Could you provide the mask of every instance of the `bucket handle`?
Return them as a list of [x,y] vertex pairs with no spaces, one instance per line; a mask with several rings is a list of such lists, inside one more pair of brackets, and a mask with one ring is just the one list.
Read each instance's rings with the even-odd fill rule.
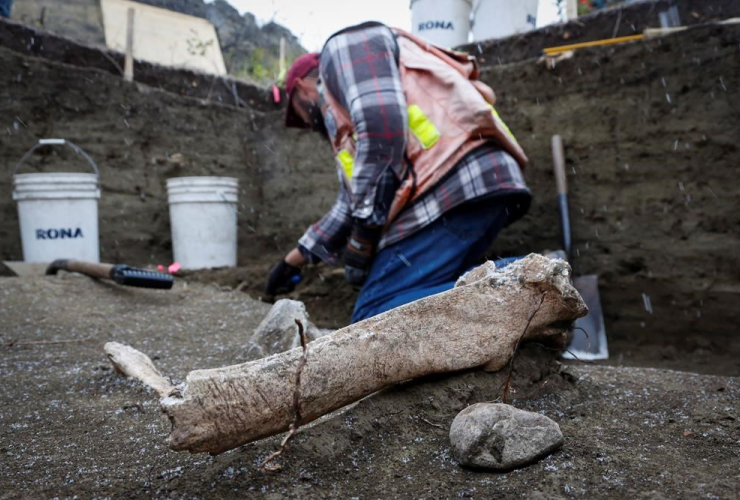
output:
[[25,153],[16,166],[13,172],[14,176],[18,171],[22,165],[30,156],[37,149],[43,146],[50,145],[67,145],[86,160],[92,167],[95,174],[99,176],[99,171],[97,165],[89,155],[76,145],[64,139],[40,139],[38,143]]

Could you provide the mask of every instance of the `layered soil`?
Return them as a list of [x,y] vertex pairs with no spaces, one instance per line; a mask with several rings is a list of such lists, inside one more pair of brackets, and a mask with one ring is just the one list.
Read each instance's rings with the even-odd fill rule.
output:
[[513,405],[542,413],[560,423],[566,445],[553,455],[529,467],[504,474],[464,470],[451,458],[448,431],[454,415],[471,403],[499,400],[506,373],[490,374],[474,371],[427,378],[385,391],[304,428],[279,461],[283,471],[272,475],[261,471],[259,464],[279,446],[280,437],[263,440],[215,457],[170,452],[164,444],[169,428],[153,392],[113,371],[101,348],[110,339],[129,344],[150,355],[163,373],[178,381],[191,369],[216,367],[246,361],[246,341],[269,307],[238,292],[180,280],[171,292],[128,289],[78,276],[65,275],[45,278],[0,278],[0,377],[7,382],[0,396],[1,498],[80,497],[138,498],[142,497],[379,498],[708,498],[736,499],[740,385],[739,379],[650,369],[603,367],[563,367],[537,345],[523,346],[514,363]]
[[[551,166],[550,135],[558,133],[564,137],[569,173],[576,274],[597,274],[613,358],[618,362],[646,366],[664,365],[712,373],[740,374],[738,328],[740,202],[735,194],[739,155],[736,140],[740,117],[736,110],[740,85],[740,26],[710,24],[646,42],[580,51],[551,70],[532,59],[503,66],[486,56],[483,79],[495,88],[500,98],[498,108],[533,160],[525,176],[536,198],[529,214],[501,235],[488,257],[522,254],[560,246]],[[41,137],[64,137],[83,147],[100,164],[103,193],[100,205],[102,259],[138,265],[168,264],[171,260],[171,241],[164,183],[167,178],[185,175],[222,175],[240,178],[239,269],[203,273],[189,278],[216,282],[260,296],[268,267],[290,249],[306,227],[326,212],[334,197],[336,178],[329,148],[311,134],[283,129],[281,113],[242,100],[238,108],[227,99],[210,99],[208,93],[177,95],[178,85],[166,85],[168,71],[160,70],[145,84],[126,84],[112,71],[84,66],[86,52],[70,41],[46,35],[42,51],[25,51],[33,36],[10,48],[0,47],[0,169],[0,189],[7,194],[0,202],[0,258],[14,260],[22,259],[15,206],[10,196],[12,170],[20,156]],[[305,301],[314,319],[323,326],[335,327],[347,323],[355,294],[330,267],[311,269],[306,282],[292,295]],[[29,162],[25,171],[81,168],[76,158],[65,152],[44,151]],[[75,53],[74,64],[60,63],[60,56]],[[251,88],[259,96],[268,90]],[[67,47],[55,53],[56,43]]]
[[[483,64],[483,79],[498,92],[499,110],[533,161],[525,175],[535,197],[529,215],[502,233],[487,256],[519,255],[560,246],[550,148],[550,135],[562,134],[566,148],[576,274],[598,274],[613,366],[562,365],[538,345],[523,346],[514,363],[513,405],[549,416],[559,423],[567,441],[561,451],[529,467],[501,475],[462,470],[450,456],[447,432],[456,413],[471,403],[499,400],[505,375],[473,371],[424,379],[387,390],[303,429],[289,447],[278,475],[260,472],[259,463],[280,445],[278,436],[215,457],[170,453],[164,444],[169,428],[152,392],[114,373],[101,350],[105,341],[128,343],[151,356],[166,375],[181,381],[189,370],[247,362],[247,340],[270,306],[259,299],[268,269],[331,204],[337,179],[328,146],[309,133],[286,130],[266,88],[148,65],[137,65],[138,83],[124,83],[117,72],[121,56],[0,20],[0,192],[0,259],[22,260],[11,178],[17,160],[41,137],[64,137],[84,148],[101,168],[100,232],[102,260],[144,266],[172,261],[165,179],[185,175],[221,175],[239,178],[239,268],[181,273],[172,292],[129,289],[77,276],[21,278],[0,277],[0,351],[0,474],[1,498],[80,497],[223,497],[596,498],[738,498],[739,386],[740,200],[737,196],[740,77],[740,25],[703,25],[647,42],[578,51],[550,69],[532,57],[543,47],[640,31],[672,2],[658,0],[475,48]],[[344,283],[341,270],[322,265],[308,267],[303,283],[289,296],[305,301],[313,322],[335,329],[347,323],[357,293]],[[85,165],[66,150],[41,150],[23,171],[78,170]],[[736,2],[686,2],[679,3],[680,17],[701,22],[734,12]]]

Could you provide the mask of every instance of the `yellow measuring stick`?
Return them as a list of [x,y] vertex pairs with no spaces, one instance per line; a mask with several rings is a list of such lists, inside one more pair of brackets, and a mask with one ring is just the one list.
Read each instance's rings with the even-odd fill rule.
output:
[[568,51],[589,47],[616,44],[642,40],[645,36],[643,33],[638,35],[626,36],[622,37],[585,42],[562,46],[544,48],[543,51],[546,55],[553,55]]

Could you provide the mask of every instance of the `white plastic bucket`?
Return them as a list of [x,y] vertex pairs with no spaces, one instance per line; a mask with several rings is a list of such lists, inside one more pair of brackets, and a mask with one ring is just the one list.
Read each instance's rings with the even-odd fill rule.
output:
[[473,41],[479,41],[500,38],[531,30],[536,27],[539,0],[475,0],[473,11]]
[[[91,158],[75,145],[62,139],[43,139],[29,151],[23,157],[16,167],[13,177],[13,199],[17,201],[24,263],[49,263],[56,259],[65,258],[99,262],[98,203],[100,196],[97,167]],[[45,145],[68,145],[89,162],[95,173],[34,173],[20,174],[16,173],[28,157],[38,148]]]
[[174,259],[185,269],[201,269],[223,267],[234,267],[237,263],[237,216],[238,180],[234,178],[220,177],[181,177],[167,179],[167,188]]
[[424,38],[433,44],[445,48],[453,48],[467,43],[470,30],[470,16],[472,4],[472,0],[411,0],[412,20],[412,33]]

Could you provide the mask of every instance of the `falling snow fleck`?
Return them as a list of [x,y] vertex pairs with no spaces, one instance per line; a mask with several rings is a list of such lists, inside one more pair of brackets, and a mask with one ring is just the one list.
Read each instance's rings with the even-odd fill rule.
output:
[[652,306],[650,297],[644,293],[642,293],[643,304],[645,309],[649,314],[653,314],[653,308]]
[[411,263],[408,260],[403,254],[399,253],[398,256],[407,267],[411,267]]
[[722,88],[726,93],[727,89],[727,88],[724,83],[723,80],[722,76],[720,76],[719,79],[720,84]]

